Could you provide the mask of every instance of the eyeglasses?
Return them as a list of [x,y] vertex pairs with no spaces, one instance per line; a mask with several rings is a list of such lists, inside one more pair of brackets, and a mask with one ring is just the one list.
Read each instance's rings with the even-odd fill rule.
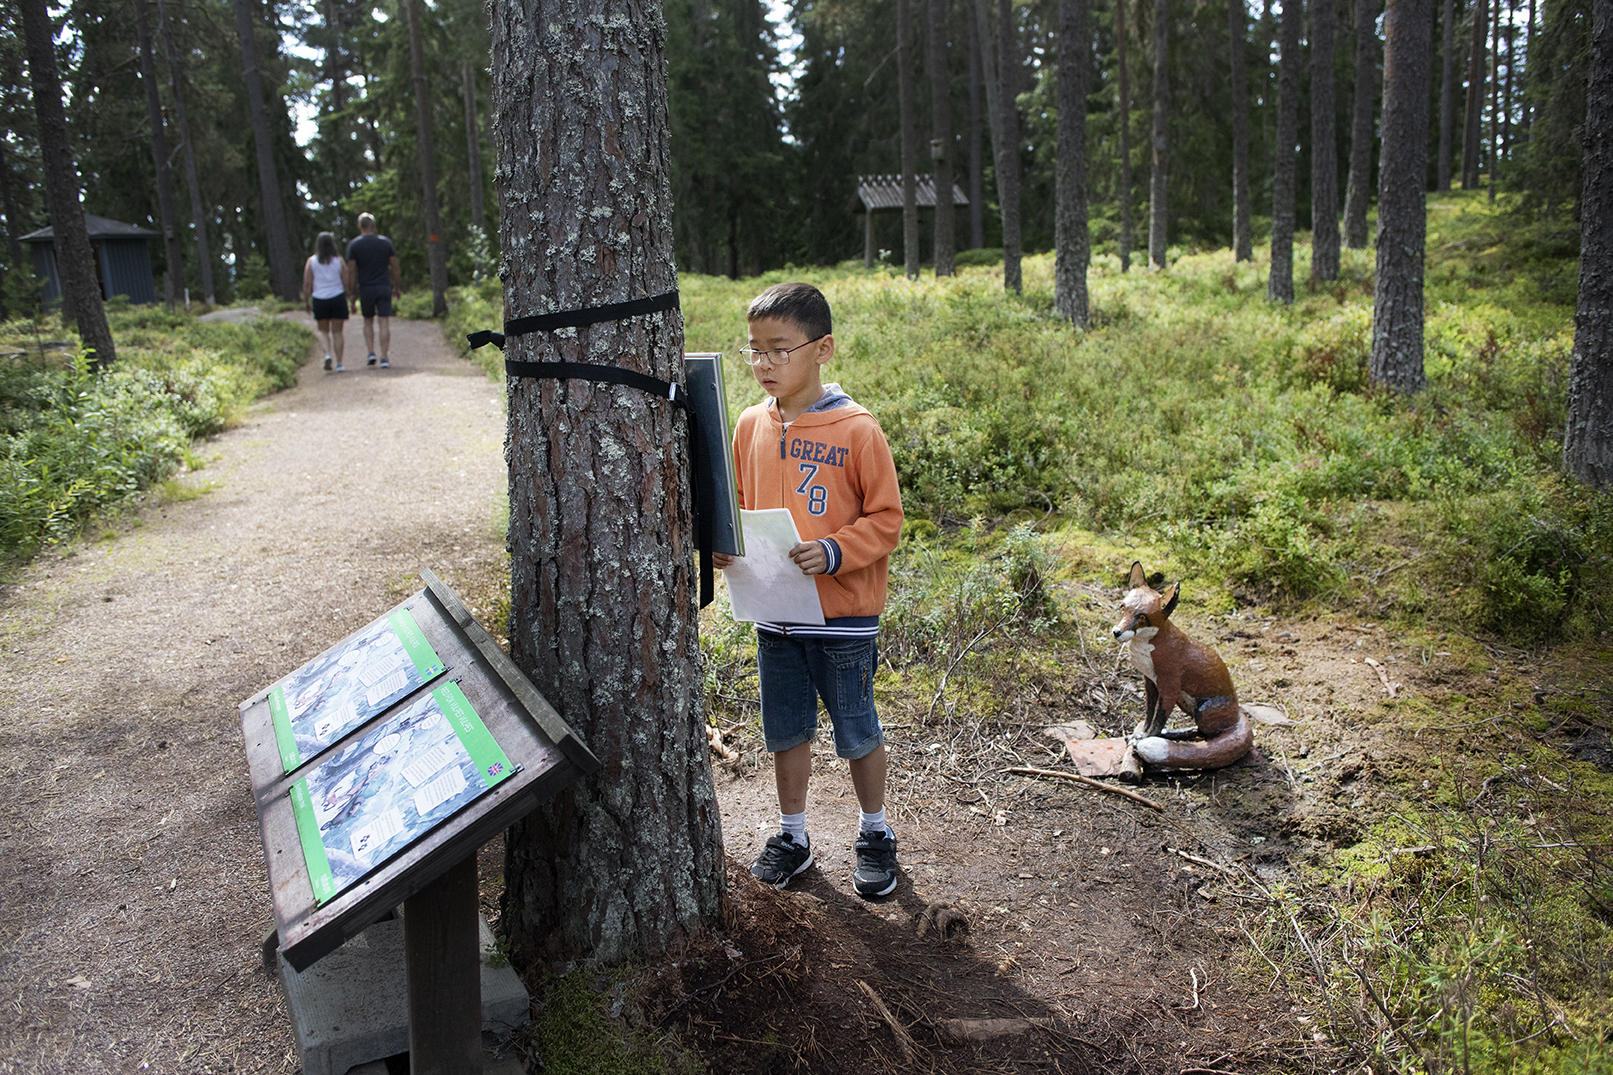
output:
[[786,365],[792,352],[803,348],[824,338],[830,334],[826,333],[795,347],[786,349],[760,350],[749,348],[742,348],[739,352],[741,358],[747,365],[755,367],[765,361],[773,365],[781,366]]

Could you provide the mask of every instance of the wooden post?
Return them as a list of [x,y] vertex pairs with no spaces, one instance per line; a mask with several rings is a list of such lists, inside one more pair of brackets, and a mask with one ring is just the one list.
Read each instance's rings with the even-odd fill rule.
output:
[[870,207],[865,209],[865,269],[871,269],[874,264],[875,253],[874,240],[874,211]]
[[476,855],[474,851],[404,904],[404,928],[410,1016],[410,1075],[482,1075],[480,960],[478,933],[478,884]]

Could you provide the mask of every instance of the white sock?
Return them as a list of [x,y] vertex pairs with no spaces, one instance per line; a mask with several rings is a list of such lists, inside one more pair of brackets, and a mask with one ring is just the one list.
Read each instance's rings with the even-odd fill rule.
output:
[[891,834],[891,831],[886,823],[886,810],[882,807],[877,813],[860,812],[860,832]]
[[782,832],[789,834],[798,845],[807,845],[809,841],[805,820],[806,814],[804,810],[794,814],[780,814],[780,828]]

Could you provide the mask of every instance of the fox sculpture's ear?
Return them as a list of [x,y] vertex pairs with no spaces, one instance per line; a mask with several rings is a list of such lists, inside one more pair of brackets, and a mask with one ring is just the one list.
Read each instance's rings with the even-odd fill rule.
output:
[[1161,596],[1163,604],[1162,615],[1169,617],[1176,607],[1179,596],[1179,583],[1172,583]]
[[1131,567],[1127,583],[1128,589],[1144,588],[1147,584],[1146,574],[1139,560],[1134,562]]

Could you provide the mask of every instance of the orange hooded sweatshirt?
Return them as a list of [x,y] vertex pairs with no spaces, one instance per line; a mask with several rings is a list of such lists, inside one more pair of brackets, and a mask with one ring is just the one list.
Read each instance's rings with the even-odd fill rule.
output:
[[825,627],[758,623],[759,628],[781,633],[834,637],[874,636],[886,599],[889,555],[899,541],[903,517],[897,473],[890,449],[876,418],[831,382],[815,404],[786,427],[772,398],[744,410],[735,426],[734,449],[740,506],[748,510],[788,507],[803,541],[821,541],[828,557],[827,571],[814,577],[826,621]]

